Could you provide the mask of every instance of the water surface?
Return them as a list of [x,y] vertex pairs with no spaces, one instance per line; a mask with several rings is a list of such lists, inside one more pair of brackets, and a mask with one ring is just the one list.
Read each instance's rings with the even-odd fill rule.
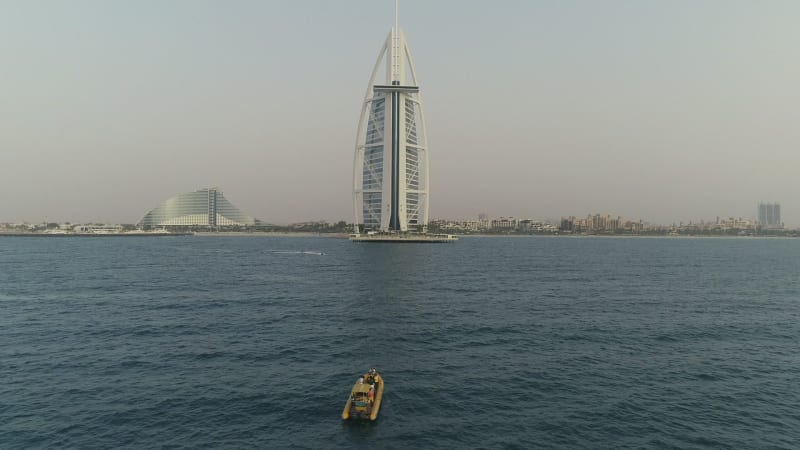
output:
[[[326,237],[188,237],[146,238],[0,238],[0,448],[323,448],[555,448],[691,447],[696,448],[795,448],[800,439],[800,284],[800,239],[464,238],[456,244],[356,244]],[[380,418],[376,423],[342,423],[340,413],[355,377],[373,365],[381,371],[387,383]]]

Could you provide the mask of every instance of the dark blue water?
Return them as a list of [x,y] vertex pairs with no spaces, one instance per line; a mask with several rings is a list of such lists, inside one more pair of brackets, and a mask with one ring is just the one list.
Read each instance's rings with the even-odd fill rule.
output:
[[[357,244],[330,238],[203,237],[152,238],[0,238],[0,448],[323,448],[620,448],[624,447],[723,448],[797,448],[800,438],[800,240],[730,239],[469,238],[450,245]],[[371,366],[379,368],[387,383],[380,419],[374,423],[343,423],[339,416],[355,377]]]

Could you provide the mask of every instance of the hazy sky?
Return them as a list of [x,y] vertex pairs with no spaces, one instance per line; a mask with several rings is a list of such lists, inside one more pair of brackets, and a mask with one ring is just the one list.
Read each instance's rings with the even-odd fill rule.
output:
[[[401,0],[400,20],[413,54],[425,103],[431,151],[431,218],[469,218],[481,213],[545,219],[599,212],[663,223],[728,216],[754,217],[758,200],[780,201],[786,225],[800,225],[800,4],[797,0],[544,1]],[[352,165],[357,121],[370,70],[393,21],[392,0],[168,1],[54,1],[0,0],[0,221],[98,221],[136,223],[146,211],[174,194],[219,185],[229,200],[261,220],[278,223],[315,219],[352,221]]]

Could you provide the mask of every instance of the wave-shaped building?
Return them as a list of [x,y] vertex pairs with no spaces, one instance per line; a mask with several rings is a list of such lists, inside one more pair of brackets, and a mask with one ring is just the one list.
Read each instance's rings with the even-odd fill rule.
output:
[[218,188],[206,188],[192,192],[175,195],[146,213],[137,225],[141,228],[146,229],[169,227],[206,227],[215,229],[227,227],[244,227],[257,225],[261,222],[247,214],[229,202]]
[[[395,231],[424,230],[428,222],[429,200],[429,158],[422,99],[420,95],[416,72],[404,34],[397,24],[397,11],[395,11],[395,23],[384,43],[370,77],[362,108],[358,127],[354,161],[354,196],[355,224],[366,230]],[[385,69],[384,83],[379,82],[379,70],[383,65]]]

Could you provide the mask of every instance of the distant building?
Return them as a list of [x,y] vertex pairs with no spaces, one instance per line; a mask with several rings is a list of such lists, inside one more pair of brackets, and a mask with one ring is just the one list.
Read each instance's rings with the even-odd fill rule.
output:
[[619,216],[614,217],[609,214],[589,214],[585,219],[572,216],[566,217],[562,217],[559,225],[557,229],[564,232],[587,233],[625,233],[638,234],[646,231],[650,231],[652,227],[650,227],[640,220],[636,221],[626,220]]
[[531,219],[523,219],[518,222],[518,230],[525,232],[541,233],[546,232],[553,233],[558,231],[559,227],[544,221],[537,220]]
[[216,188],[208,188],[174,196],[147,212],[137,225],[141,228],[146,229],[169,227],[206,227],[214,229],[229,227],[254,226],[261,223],[242,211],[227,200],[221,191]]
[[76,225],[72,227],[72,231],[79,233],[111,234],[121,233],[123,229],[122,225],[114,224],[116,225],[96,224],[85,224],[81,225]]
[[491,219],[491,229],[497,230],[510,231],[515,231],[518,227],[518,220],[512,217],[501,217],[500,219]]
[[[418,79],[403,32],[395,25],[385,40],[369,81],[358,126],[353,185],[354,189],[355,223],[367,230],[394,231],[424,231],[428,224],[429,204],[429,152]],[[379,69],[383,60],[386,68],[384,82],[379,81]]]
[[595,214],[587,216],[587,222],[588,228],[594,231],[611,232],[615,231],[620,228],[623,221],[621,217],[614,218],[609,214]]
[[781,217],[780,204],[776,203],[759,203],[758,208],[758,223],[761,228],[775,229],[776,228],[783,228],[783,225],[781,221]]
[[720,231],[733,230],[753,230],[755,226],[749,219],[740,218],[728,217],[730,218],[717,219],[717,223],[712,226],[711,229]]
[[573,216],[569,217],[562,217],[560,223],[559,230],[562,231],[570,231],[568,232],[574,231],[576,218]]
[[435,219],[430,221],[430,225],[436,229],[446,232],[460,233],[467,232],[477,232],[481,230],[485,230],[486,228],[482,226],[481,222],[476,220],[455,220]]

